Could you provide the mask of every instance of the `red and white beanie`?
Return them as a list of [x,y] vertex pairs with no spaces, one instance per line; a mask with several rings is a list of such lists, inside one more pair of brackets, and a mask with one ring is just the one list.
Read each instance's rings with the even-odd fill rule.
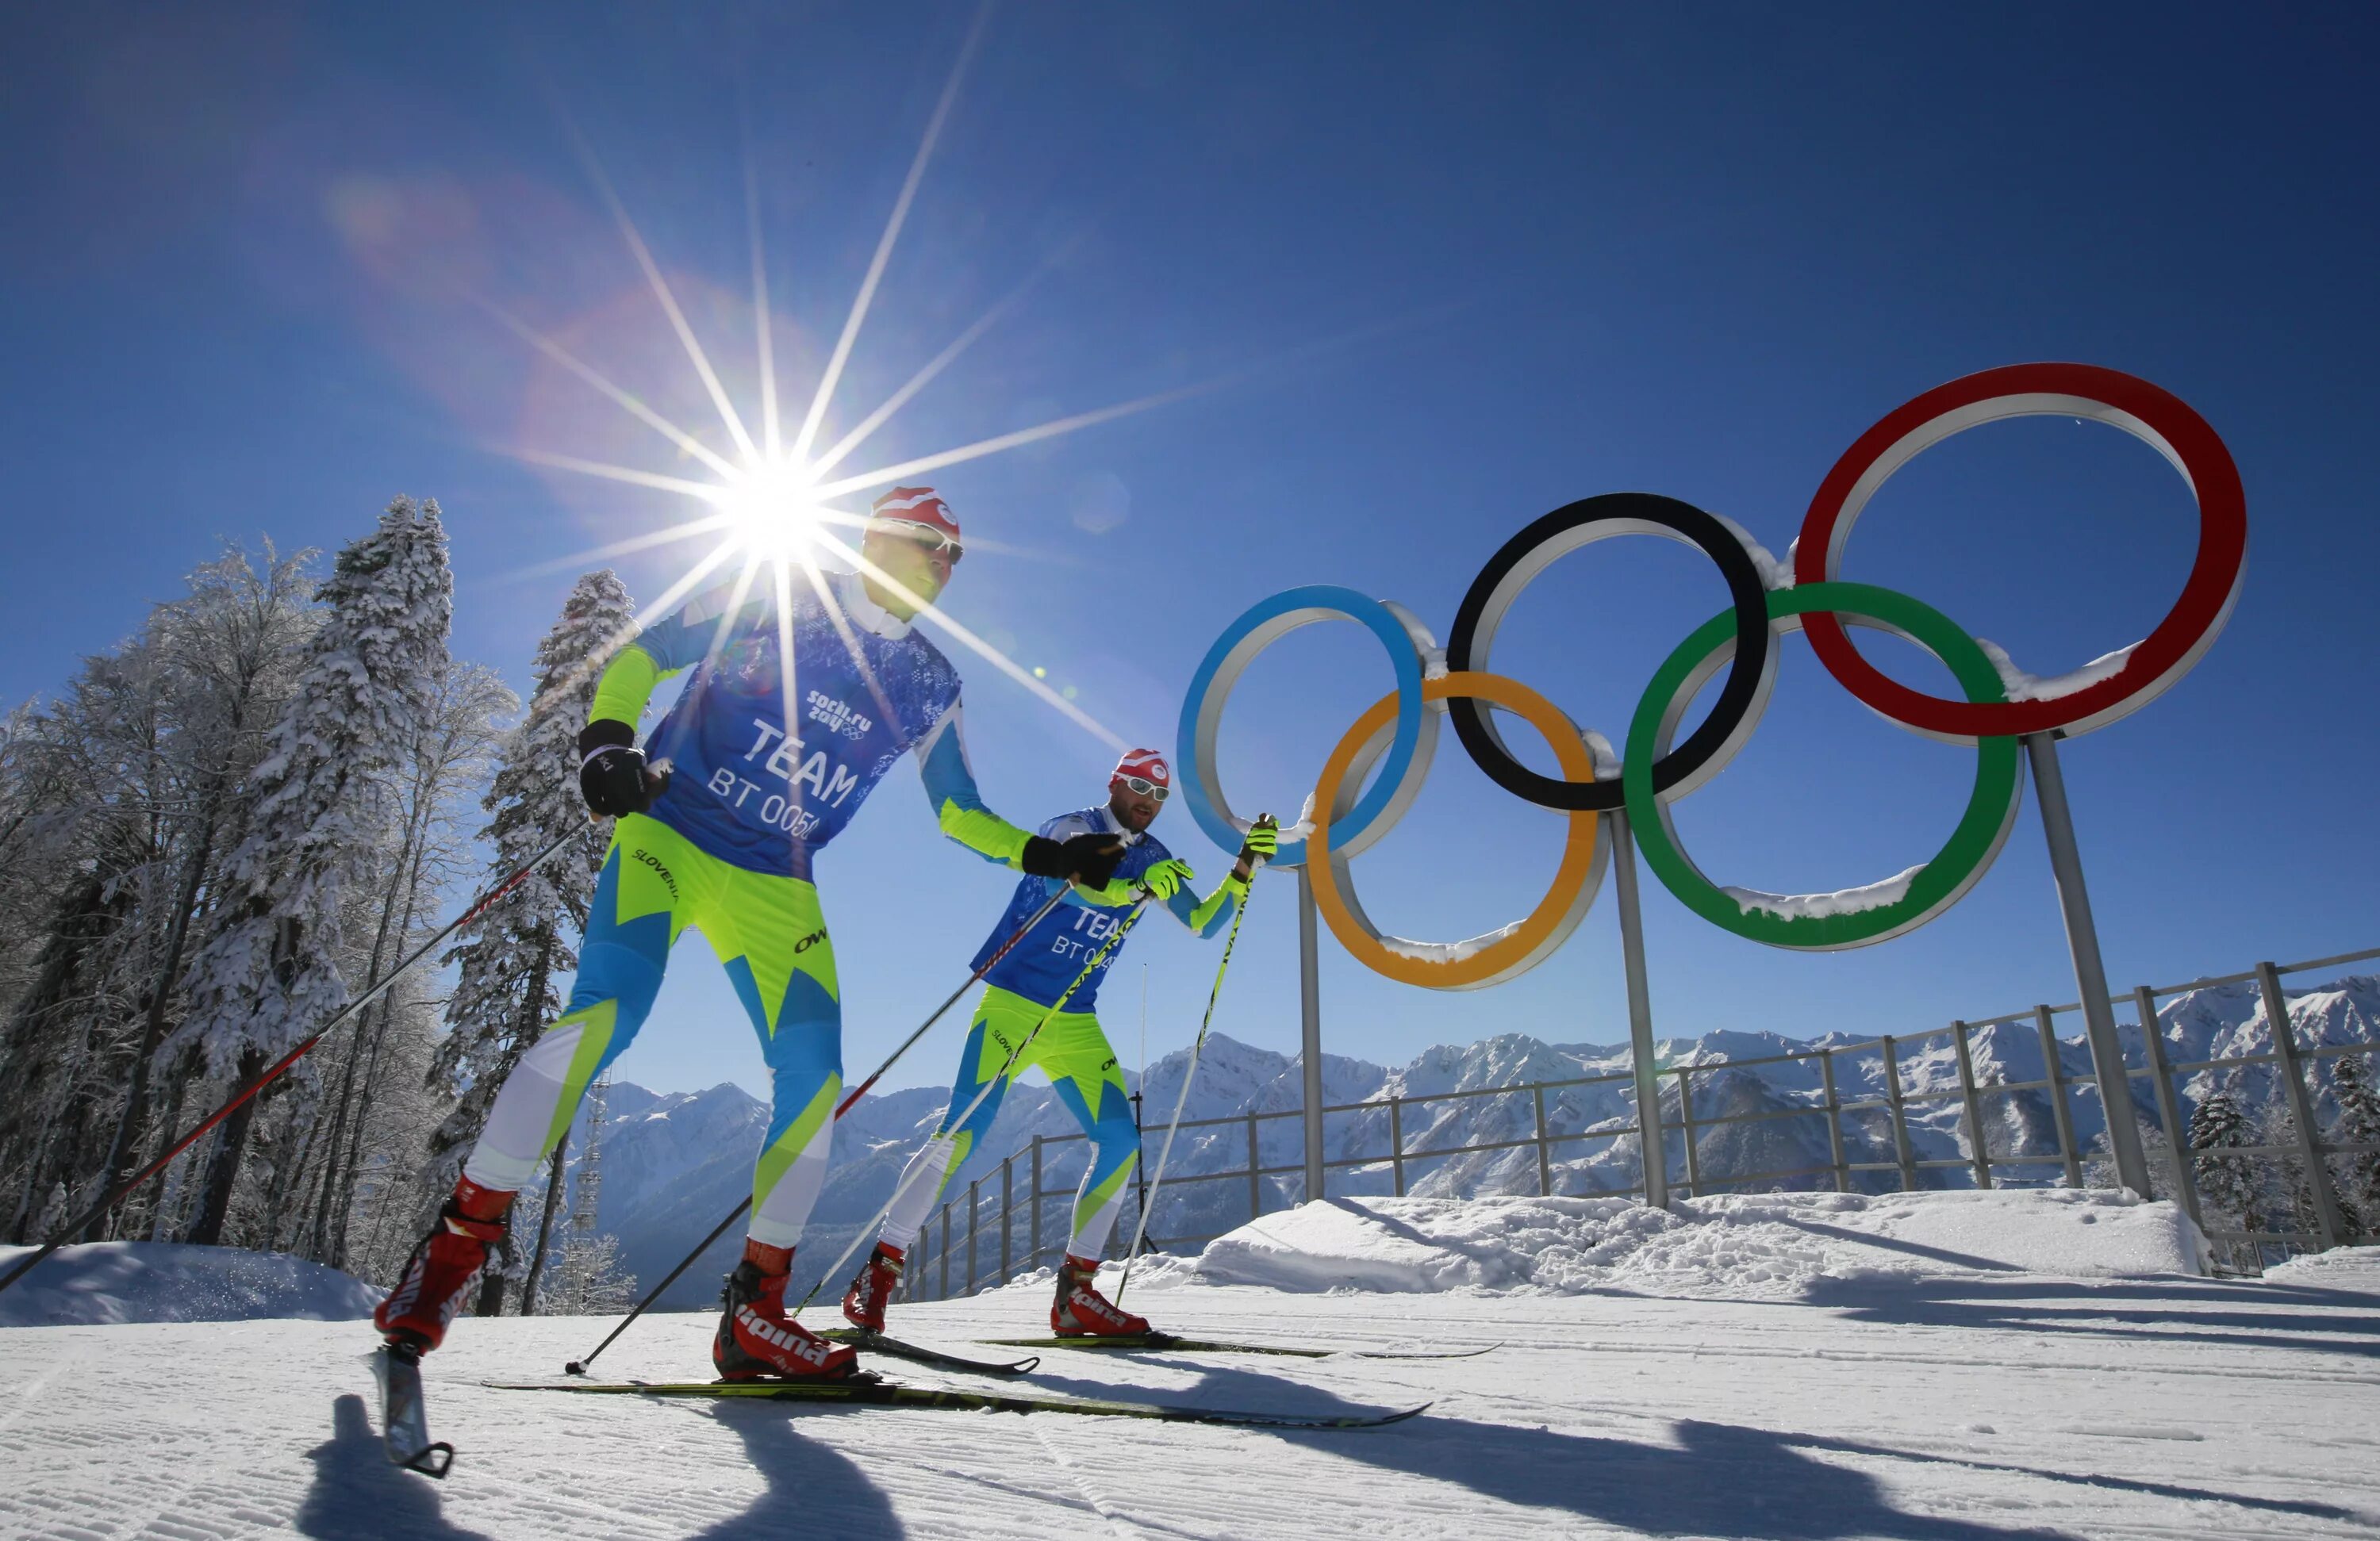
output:
[[873,522],[919,525],[941,532],[955,542],[962,539],[960,526],[945,503],[931,487],[894,487],[875,500],[872,506]]
[[1151,748],[1135,748],[1127,751],[1120,759],[1111,776],[1111,784],[1127,777],[1137,777],[1161,787],[1170,788],[1170,766],[1160,751]]

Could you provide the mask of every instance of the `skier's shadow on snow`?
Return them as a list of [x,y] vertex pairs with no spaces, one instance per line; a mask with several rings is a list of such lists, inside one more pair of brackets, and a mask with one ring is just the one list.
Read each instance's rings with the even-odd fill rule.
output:
[[778,1541],[791,1534],[837,1535],[863,1541],[906,1535],[884,1493],[871,1483],[856,1463],[824,1443],[806,1438],[793,1430],[785,1407],[760,1401],[748,1404],[731,1400],[713,1404],[709,1415],[742,1438],[750,1465],[768,1483],[768,1491],[744,1512],[697,1533],[692,1541],[728,1541],[764,1537]]
[[[1274,1430],[1274,1437],[1326,1454],[1456,1485],[1509,1504],[1568,1511],[1587,1519],[1654,1534],[1694,1534],[1741,1541],[1827,1541],[1857,1536],[1890,1537],[1895,1541],[2010,1541],[2013,1538],[2068,1538],[2070,1533],[2043,1528],[2006,1528],[1907,1512],[1894,1507],[1879,1485],[1864,1473],[1816,1459],[1813,1451],[1926,1462],[1937,1459],[1919,1452],[1822,1436],[1691,1420],[1671,1425],[1672,1446],[1475,1421],[1432,1413],[1390,1427],[1335,1431]],[[1353,1402],[1319,1387],[1251,1370],[1201,1365],[1199,1385],[1162,1400],[1247,1411],[1372,1412],[1387,1404]],[[2333,1505],[2263,1499],[2178,1485],[1996,1464],[1961,1456],[1946,1460],[1967,1468],[1986,1467],[2036,1479],[2353,1523],[2362,1517]],[[1040,1388],[1129,1400],[1135,1388],[1037,1375]]]
[[322,1541],[385,1541],[385,1537],[437,1541],[484,1541],[480,1533],[459,1529],[444,1520],[436,1488],[429,1479],[399,1470],[388,1461],[382,1439],[371,1429],[363,1398],[353,1394],[339,1396],[334,1402],[332,1438],[306,1453],[318,1471],[314,1481],[292,1523],[298,1532]]

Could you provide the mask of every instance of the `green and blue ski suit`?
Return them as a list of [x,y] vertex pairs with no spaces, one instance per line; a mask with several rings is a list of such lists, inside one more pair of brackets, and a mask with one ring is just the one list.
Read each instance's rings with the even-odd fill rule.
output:
[[[1067,901],[1042,919],[990,970],[939,1134],[912,1159],[898,1185],[880,1239],[905,1252],[951,1178],[989,1132],[1010,1085],[1027,1069],[1039,1068],[1091,1142],[1091,1156],[1075,1197],[1068,1255],[1095,1260],[1105,1250],[1139,1146],[1128,1086],[1095,1012],[1099,985],[1122,950],[1114,948],[1086,977],[1083,973],[1138,896],[1140,876],[1172,855],[1155,836],[1126,831],[1105,806],[1062,815],[1041,827],[1040,835],[1061,841],[1084,833],[1114,834],[1126,841],[1126,852],[1108,889],[1093,892],[1052,880],[1025,877],[974,962],[979,969],[1062,886]],[[1246,890],[1240,879],[1229,877],[1204,902],[1182,886],[1164,906],[1196,934],[1209,939],[1226,926]],[[1002,1068],[1038,1025],[1040,1030],[1002,1076]],[[1000,1078],[963,1123],[957,1120],[996,1077]],[[1063,995],[1064,1010],[1051,1011]]]
[[592,718],[635,723],[660,681],[691,667],[697,673],[647,746],[674,770],[649,813],[619,819],[599,880],[566,1010],[510,1072],[463,1172],[483,1187],[517,1192],[564,1136],[588,1086],[629,1046],[653,1006],[674,940],[689,926],[702,930],[724,966],[760,1040],[772,1082],[771,1118],[755,1171],[749,1235],[771,1246],[795,1246],[823,1179],[842,1078],[840,999],[832,942],[811,877],[812,854],[833,839],[903,754],[914,755],[942,831],[990,860],[1015,867],[1028,834],[984,808],[964,751],[958,673],[929,640],[872,601],[856,577],[834,574],[785,607],[736,588],[701,596],[644,630],[608,664],[597,686]]

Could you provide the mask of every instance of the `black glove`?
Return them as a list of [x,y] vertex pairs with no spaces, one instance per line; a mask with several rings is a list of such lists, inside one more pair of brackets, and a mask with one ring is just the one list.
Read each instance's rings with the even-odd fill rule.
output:
[[583,758],[578,777],[583,796],[589,808],[598,816],[616,818],[630,813],[644,813],[650,807],[655,786],[649,783],[646,757],[635,745],[634,729],[627,723],[608,720],[590,721],[577,739]]
[[1026,875],[1071,880],[1091,889],[1103,888],[1111,880],[1125,851],[1122,841],[1111,835],[1083,833],[1061,843],[1039,836],[1029,837],[1019,862]]

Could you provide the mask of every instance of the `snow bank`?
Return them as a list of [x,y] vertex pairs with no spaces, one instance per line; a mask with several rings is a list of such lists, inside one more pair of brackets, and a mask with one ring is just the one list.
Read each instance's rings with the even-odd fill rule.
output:
[[[366,1317],[385,1292],[335,1269],[286,1256],[221,1247],[141,1243],[107,1243],[64,1247],[0,1296],[0,1327],[16,1327],[286,1318],[341,1320]],[[0,1246],[0,1272],[4,1272],[32,1249]]]
[[2380,1293],[2380,1246],[2360,1245],[2335,1249],[2327,1252],[2296,1256],[2263,1270],[2265,1282]]
[[1339,1199],[1264,1217],[1210,1244],[1195,1266],[1199,1280],[1302,1292],[1352,1289],[1388,1292],[1468,1292],[1571,1294],[1609,1290],[1669,1297],[1799,1298],[1820,1280],[2007,1272],[2079,1278],[2201,1273],[2204,1244],[2176,1207],[2109,1192],[2033,1190],[1881,1195],[1782,1194],[1682,1200],[1669,1212],[1619,1198]]

